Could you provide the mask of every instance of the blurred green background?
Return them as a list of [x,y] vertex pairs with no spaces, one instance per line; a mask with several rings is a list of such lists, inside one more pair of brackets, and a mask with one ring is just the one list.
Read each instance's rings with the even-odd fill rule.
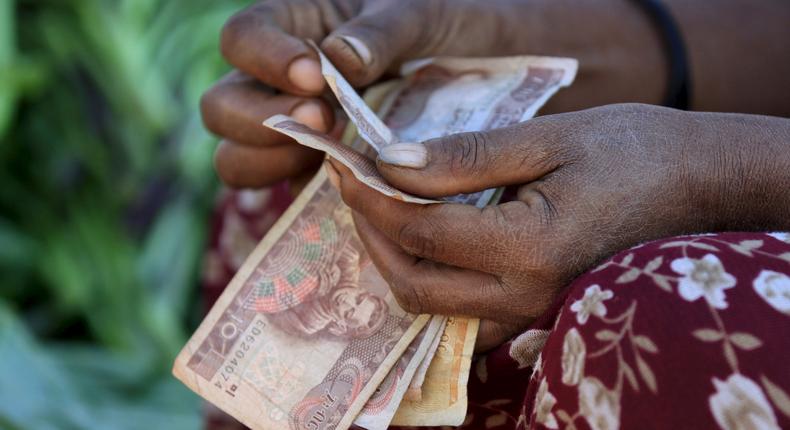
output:
[[228,69],[218,53],[218,35],[223,22],[248,1],[168,0],[0,0],[0,273],[0,429],[87,429],[200,428],[201,402],[169,374],[173,359],[200,318],[198,283],[202,254],[217,183],[211,164],[215,142],[202,128],[197,107],[200,94]]

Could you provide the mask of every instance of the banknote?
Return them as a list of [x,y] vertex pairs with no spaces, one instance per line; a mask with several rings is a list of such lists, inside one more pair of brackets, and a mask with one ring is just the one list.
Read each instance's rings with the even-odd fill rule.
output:
[[[411,422],[431,409],[442,421],[454,422],[465,412],[469,357],[477,329],[476,320],[458,318],[448,321],[434,354],[426,326],[431,316],[406,314],[397,304],[356,236],[348,210],[321,170],[252,253],[175,361],[174,374],[194,391],[254,429],[346,429],[372,400],[388,411],[399,409],[394,418]],[[507,125],[528,118],[557,88],[569,84],[575,72],[574,60],[518,57],[507,59],[434,59],[403,66],[407,76],[387,90],[387,111],[380,121],[338,72],[321,64],[329,85],[356,126],[359,135],[373,150],[397,141],[419,142],[428,138]],[[396,401],[396,396],[378,396],[405,387],[405,377],[389,385],[385,382],[396,368],[417,370],[431,352],[435,355],[426,372],[422,389],[424,408],[420,403]],[[496,194],[491,190],[472,195],[453,197],[454,201],[484,206]],[[289,123],[290,131],[297,130],[304,136],[327,138]],[[353,148],[358,155],[371,153],[358,145]]]
[[418,367],[411,381],[404,397],[404,399],[412,401],[420,401],[422,397],[422,386],[426,376],[428,368],[432,361],[441,339],[442,339],[447,321],[447,317],[441,316],[433,316],[429,324],[437,324],[439,327],[439,335],[435,337],[428,349],[428,352]]
[[439,345],[431,362],[421,389],[421,398],[415,402],[404,398],[390,424],[401,426],[435,426],[444,425],[459,426],[465,418],[467,406],[467,385],[475,341],[479,323],[477,319],[450,317],[447,321],[445,330],[441,337]]
[[370,187],[388,196],[404,201],[423,204],[430,203],[437,203],[440,201],[421,198],[399,190],[390,185],[380,174],[377,169],[374,161],[363,153],[356,151],[348,146],[324,133],[318,132],[286,115],[276,115],[267,119],[263,124],[268,127],[292,138],[303,145],[323,151],[350,168],[355,177]]
[[[405,84],[383,121],[364,104],[354,90],[325,56],[316,47],[325,79],[361,136],[376,153],[384,146],[397,142],[422,142],[432,138],[468,131],[479,131],[508,126],[532,117],[543,104],[557,91],[573,81],[577,67],[576,59],[524,56],[493,58],[459,58],[449,57],[420,60],[405,64],[402,68]],[[265,125],[292,137],[301,144],[326,152],[348,167],[360,181],[388,196],[414,203],[434,203],[437,201],[410,195],[389,185],[377,171],[374,160],[304,126],[300,129],[295,121],[282,115],[265,120]],[[487,205],[498,190],[491,189],[471,194],[447,197],[440,200],[482,206]]]
[[407,314],[397,305],[386,283],[372,264],[355,232],[349,211],[323,173],[319,173],[250,256],[176,360],[174,374],[192,389],[251,428],[258,429],[347,428],[430,317]]
[[313,41],[307,41],[319,55],[323,75],[328,85],[356,128],[359,135],[366,142],[378,153],[382,147],[396,142],[396,137],[392,132],[363,100],[353,88],[317,46]]
[[426,325],[384,380],[368,401],[363,409],[355,419],[354,424],[369,430],[384,430],[388,427],[418,368],[424,360],[430,349],[434,344],[434,340],[440,338],[443,326],[440,321],[445,318],[440,316],[433,316],[430,323]]

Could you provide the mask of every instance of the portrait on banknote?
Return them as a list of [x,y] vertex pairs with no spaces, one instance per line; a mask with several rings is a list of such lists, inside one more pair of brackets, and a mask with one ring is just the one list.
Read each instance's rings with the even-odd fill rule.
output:
[[365,338],[371,336],[383,325],[388,313],[388,304],[365,286],[375,284],[378,275],[361,243],[355,236],[347,213],[339,208],[332,217],[322,216],[299,219],[295,228],[288,232],[290,240],[282,241],[273,249],[270,265],[258,269],[249,282],[254,285],[247,299],[246,306],[265,315],[275,327],[292,335],[309,338],[317,337],[346,339]]

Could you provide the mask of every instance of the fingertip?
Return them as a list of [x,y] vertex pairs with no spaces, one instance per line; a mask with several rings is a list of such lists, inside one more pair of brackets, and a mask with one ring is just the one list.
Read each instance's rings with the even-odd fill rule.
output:
[[373,63],[373,57],[370,49],[365,42],[358,38],[353,36],[345,35],[339,36],[339,38],[348,45],[348,46],[358,58],[363,65],[368,66]]
[[325,82],[319,62],[315,59],[310,57],[301,57],[296,59],[289,65],[287,73],[289,81],[295,86],[306,92],[317,94],[323,90]]
[[427,166],[429,160],[427,148],[423,144],[417,143],[397,143],[385,146],[379,152],[378,160],[382,163],[398,167],[405,167],[415,169],[421,169]]
[[327,119],[328,114],[324,108],[320,101],[306,101],[296,106],[290,113],[291,116],[298,121],[317,131],[324,132],[328,131],[331,120]]
[[368,84],[376,77],[372,69],[374,59],[371,51],[366,44],[359,39],[352,36],[340,35],[329,35],[321,44],[321,49],[330,60],[350,83],[355,86],[360,86]]

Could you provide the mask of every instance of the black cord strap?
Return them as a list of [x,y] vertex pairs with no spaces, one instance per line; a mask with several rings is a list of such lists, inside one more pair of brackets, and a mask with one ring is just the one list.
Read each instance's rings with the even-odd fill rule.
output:
[[662,105],[684,110],[689,108],[690,78],[689,64],[685,47],[679,28],[666,6],[659,0],[635,0],[649,16],[662,35],[664,46],[668,56],[668,66],[669,77],[666,95]]

